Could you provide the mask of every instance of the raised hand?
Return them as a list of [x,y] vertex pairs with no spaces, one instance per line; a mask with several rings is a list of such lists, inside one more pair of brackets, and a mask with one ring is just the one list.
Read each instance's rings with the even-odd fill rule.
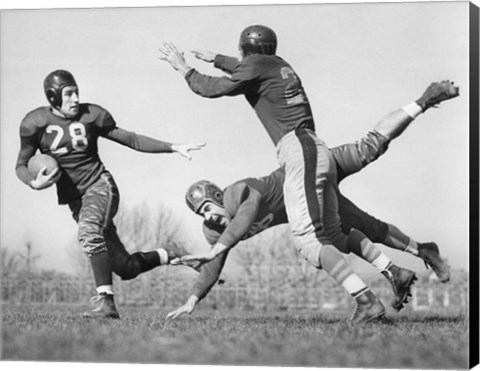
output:
[[162,46],[159,48],[160,54],[159,59],[167,61],[174,69],[178,71],[184,76],[191,68],[186,62],[184,57],[184,53],[179,52],[175,45],[170,42],[163,42]]

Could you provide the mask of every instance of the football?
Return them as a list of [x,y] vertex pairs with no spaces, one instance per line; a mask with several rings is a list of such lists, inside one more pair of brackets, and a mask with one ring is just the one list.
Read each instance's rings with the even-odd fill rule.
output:
[[[57,168],[58,168],[58,164],[56,160],[52,157],[48,155],[44,154],[39,154],[30,158],[28,162],[28,170],[36,177],[38,173],[43,167],[47,168],[46,174],[49,174]],[[54,182],[58,181],[61,172],[59,171],[55,177]]]

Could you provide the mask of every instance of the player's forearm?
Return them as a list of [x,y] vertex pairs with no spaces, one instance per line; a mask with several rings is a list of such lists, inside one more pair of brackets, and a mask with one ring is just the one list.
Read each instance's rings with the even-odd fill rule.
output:
[[201,267],[201,271],[199,276],[196,281],[192,289],[191,295],[197,297],[198,301],[204,298],[219,279],[220,275],[225,263],[226,259],[228,255],[228,251],[221,254],[211,261],[205,264]]
[[184,77],[191,90],[202,97],[211,98],[216,98],[224,96],[229,96],[243,94],[242,87],[244,82],[239,81],[235,82],[226,76],[220,77],[204,75],[193,69]]
[[239,62],[236,58],[223,55],[219,54],[217,54],[214,59],[214,67],[220,69],[225,72],[230,74],[232,73]]
[[31,187],[31,183],[35,178],[31,172],[30,174],[30,172],[26,166],[18,166],[15,171],[18,178],[24,183],[30,187]]
[[107,134],[106,138],[107,138],[121,144],[140,152],[151,153],[169,153],[173,152],[172,143],[166,142],[142,135],[129,131],[127,131],[117,127],[112,130]]

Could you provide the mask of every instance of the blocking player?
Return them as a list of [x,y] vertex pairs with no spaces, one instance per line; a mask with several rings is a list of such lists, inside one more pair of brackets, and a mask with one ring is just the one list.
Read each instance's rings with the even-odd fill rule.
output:
[[[176,310],[169,313],[166,318],[175,318],[185,313],[191,313],[198,302],[206,296],[217,280],[224,265],[230,248],[234,247],[237,243],[273,226],[288,222],[284,206],[282,190],[284,175],[282,169],[277,169],[268,176],[260,178],[249,178],[238,181],[222,190],[212,183],[207,181],[196,182],[187,190],[186,201],[190,209],[204,218],[203,231],[209,244],[214,245],[220,243],[230,247],[203,266],[199,276],[186,303]],[[422,110],[420,105],[430,96],[442,95],[446,85],[449,91],[454,88],[453,83],[432,83],[419,100],[389,114],[380,120],[368,135],[354,143],[342,145],[331,149],[336,165],[340,181],[359,171],[385,153],[391,140],[399,136]],[[442,282],[448,281],[450,272],[449,267],[440,256],[436,244],[432,243],[418,244],[400,231],[397,227],[374,218],[360,209],[338,191],[339,209],[342,220],[342,228],[347,232],[352,229],[361,231],[373,242],[382,243],[390,247],[408,252],[423,259],[434,271]],[[398,311],[406,303],[412,281],[408,280],[411,275],[408,270],[396,266],[372,244],[365,257],[363,250],[342,251],[346,253],[353,252],[376,267],[391,283],[395,296],[391,306]],[[179,260],[189,260],[188,256]],[[361,241],[368,244],[368,240]]]
[[20,149],[16,165],[16,174],[21,181],[35,190],[40,190],[52,185],[58,177],[57,170],[47,175],[45,166],[35,178],[27,168],[28,161],[38,150],[55,158],[61,169],[60,177],[56,183],[57,187],[58,203],[68,205],[78,226],[78,238],[89,258],[95,279],[97,295],[92,302],[95,307],[85,316],[120,318],[114,303],[112,279],[112,271],[124,279],[130,279],[157,266],[168,264],[173,258],[186,253],[184,249],[174,245],[148,252],[139,252],[129,254],[119,238],[113,220],[119,206],[119,192],[112,175],[107,171],[98,154],[97,141],[100,136],[140,152],[157,153],[177,153],[191,160],[190,151],[200,149],[206,144],[174,144],[158,140],[119,128],[110,113],[99,105],[88,103],[80,103],[78,86],[72,74],[64,70],[55,70],[44,79],[44,90],[50,106],[40,107],[28,113],[22,121],[20,127]]
[[[368,249],[358,243],[364,239],[358,237],[360,232],[347,235],[341,231],[336,190],[336,167],[331,153],[325,143],[317,137],[311,108],[299,77],[288,63],[276,55],[277,37],[274,31],[265,26],[255,25],[242,30],[239,45],[241,60],[206,51],[192,51],[197,58],[210,63],[232,76],[215,77],[202,74],[188,65],[183,56],[172,43],[162,43],[160,59],[166,61],[183,76],[192,91],[204,97],[211,98],[226,96],[244,95],[258,116],[276,147],[277,159],[285,174],[283,189],[284,201],[296,248],[313,266],[323,269],[355,298],[357,305],[352,318],[353,322],[369,321],[383,316],[385,312],[383,305],[353,271],[337,248],[344,251],[347,245],[357,244],[356,249]],[[216,243],[211,256],[226,250],[226,246]]]

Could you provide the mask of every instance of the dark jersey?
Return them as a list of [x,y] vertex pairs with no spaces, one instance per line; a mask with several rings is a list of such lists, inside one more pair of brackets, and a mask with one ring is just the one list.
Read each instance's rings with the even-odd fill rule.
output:
[[105,169],[98,155],[97,139],[115,128],[116,124],[111,115],[104,109],[96,104],[80,104],[79,114],[73,119],[69,119],[53,114],[50,107],[41,107],[28,113],[20,124],[21,150],[16,166],[26,166],[29,158],[34,154],[37,149],[42,153],[49,155],[55,158],[61,169],[62,173],[57,185],[57,191],[59,203],[64,204],[82,195],[86,188],[98,179],[100,175]]
[[298,128],[306,128],[315,130],[311,108],[300,79],[290,65],[281,58],[275,55],[269,55],[253,54],[236,63],[232,62],[233,58],[217,55],[214,62],[216,67],[231,73],[231,77],[214,77],[201,74],[195,70],[189,71],[185,77],[191,89],[201,96],[213,98],[223,96],[245,95],[246,99],[255,111],[275,145],[285,134]]
[[231,221],[225,229],[212,226],[208,222],[204,222],[203,230],[208,243],[213,244],[217,242],[229,247],[236,245],[240,240],[244,240],[253,236],[271,227],[288,222],[283,199],[283,193],[282,189],[284,176],[282,171],[279,169],[267,176],[260,178],[249,178],[241,180],[227,187],[224,191],[224,196],[223,201],[225,209],[231,217]]
[[[223,202],[226,210],[232,218],[230,222],[226,228],[221,228],[205,221],[203,225],[203,231],[208,242],[213,245],[218,242],[230,247],[234,246],[240,241],[251,237],[271,227],[288,222],[283,200],[283,193],[282,189],[284,176],[279,168],[268,176],[260,178],[248,178],[237,182],[225,188]],[[201,267],[201,273],[192,290],[192,294],[202,299],[216,282],[228,256],[228,250]]]

